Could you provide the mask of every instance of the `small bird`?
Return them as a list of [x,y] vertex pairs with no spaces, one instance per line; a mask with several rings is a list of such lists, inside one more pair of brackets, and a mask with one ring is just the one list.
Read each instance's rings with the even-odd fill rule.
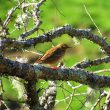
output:
[[45,64],[54,65],[56,64],[61,60],[65,53],[68,48],[72,48],[70,47],[66,44],[62,43],[52,48],[47,51],[46,52],[42,57],[38,59],[37,63]]

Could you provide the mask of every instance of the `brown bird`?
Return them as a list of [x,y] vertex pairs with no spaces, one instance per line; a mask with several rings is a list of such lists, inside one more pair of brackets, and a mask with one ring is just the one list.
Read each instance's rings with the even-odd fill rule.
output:
[[63,44],[60,44],[52,48],[47,51],[46,52],[41,58],[38,58],[40,59],[36,62],[39,63],[46,64],[53,65],[57,64],[62,58],[64,55],[67,49],[70,48],[67,44],[61,43]]

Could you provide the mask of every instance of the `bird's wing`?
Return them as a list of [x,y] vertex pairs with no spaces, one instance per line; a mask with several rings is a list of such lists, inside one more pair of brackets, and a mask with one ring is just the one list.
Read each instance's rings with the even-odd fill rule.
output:
[[50,49],[41,57],[40,61],[43,61],[41,62],[51,60],[55,58],[56,57],[60,57],[61,56],[60,51],[61,53],[61,49],[59,48],[54,47]]

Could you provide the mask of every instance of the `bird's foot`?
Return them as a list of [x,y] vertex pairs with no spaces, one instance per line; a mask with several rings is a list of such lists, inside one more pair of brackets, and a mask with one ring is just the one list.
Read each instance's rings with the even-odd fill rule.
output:
[[56,70],[60,68],[61,67],[53,66],[51,68]]

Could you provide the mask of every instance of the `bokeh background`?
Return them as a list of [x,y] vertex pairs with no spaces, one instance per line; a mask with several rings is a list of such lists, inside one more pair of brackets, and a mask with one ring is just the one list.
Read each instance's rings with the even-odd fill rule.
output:
[[[110,17],[110,5],[109,0],[58,0],[49,0],[40,8],[42,11],[40,18],[43,22],[40,28],[44,30],[44,32],[47,32],[52,29],[63,25],[68,24],[72,25],[74,28],[83,29],[91,29],[93,33],[99,35],[100,37],[106,37],[106,40],[109,44],[110,40],[110,35],[109,37],[110,29],[110,21],[109,23]],[[66,67],[70,67],[81,61],[85,59],[93,59],[100,58],[106,56],[101,51],[99,46],[85,39],[80,40],[76,39],[73,39],[67,35],[64,35],[60,37],[53,40],[52,39],[52,44],[51,42],[39,44],[29,50],[36,52],[44,53],[47,50],[52,47],[53,44],[56,45],[63,42],[66,43],[72,47],[72,49],[68,50],[63,60]],[[6,78],[3,78],[3,84],[5,84],[4,88],[5,90],[4,94],[3,94],[5,98],[14,99],[18,98],[18,99],[22,97],[22,93],[14,89],[12,84],[13,84],[11,80]],[[6,19],[7,13],[11,8],[16,6],[18,2],[17,0],[0,0],[0,17],[3,21],[4,20]],[[71,103],[71,107],[68,109],[70,110],[73,108],[75,110],[79,109],[80,110],[90,109],[84,106],[84,104],[87,98],[87,95],[78,95],[74,96]],[[19,29],[16,29],[14,25],[17,18],[17,15],[21,12],[17,11],[14,15],[9,25],[8,24],[10,34],[9,37],[16,38],[25,30],[23,28]],[[70,88],[66,82],[60,82],[59,80],[58,85],[62,84],[64,88],[65,88],[69,91],[64,90],[59,87],[58,89],[57,100],[60,100],[65,98],[63,97],[69,96],[71,91],[73,91],[71,87]],[[55,110],[64,110],[67,106],[70,99],[69,97],[67,100],[62,101],[55,106]],[[87,68],[87,70],[96,71],[102,69],[104,69],[109,68],[110,64],[106,64],[101,64],[100,66],[90,67],[92,68]],[[82,93],[87,93],[88,87],[89,86],[82,86],[78,89],[73,93],[77,94]],[[39,31],[30,36],[28,38],[35,37],[38,35],[43,33],[40,29]],[[84,7],[85,4],[86,8],[94,21],[95,22],[93,23],[87,13]],[[29,30],[33,25],[32,21],[30,21],[28,26],[27,24],[27,30]],[[97,26],[102,34],[102,36],[98,33],[98,31],[94,23],[97,25]],[[75,82],[70,83],[74,86],[79,85],[79,84]],[[109,72],[105,73],[101,73],[100,75],[108,75],[109,77]],[[39,81],[39,84],[36,85],[40,87],[42,85],[42,81]],[[44,87],[45,87],[49,84],[45,82]],[[35,0],[27,0],[31,2],[35,2]],[[14,83],[15,84],[16,81],[16,86],[18,84],[16,80]],[[13,92],[13,95],[8,93]],[[94,94],[97,96],[98,98],[98,94]],[[104,88],[108,90],[110,89]],[[99,109],[98,107],[97,110]]]

